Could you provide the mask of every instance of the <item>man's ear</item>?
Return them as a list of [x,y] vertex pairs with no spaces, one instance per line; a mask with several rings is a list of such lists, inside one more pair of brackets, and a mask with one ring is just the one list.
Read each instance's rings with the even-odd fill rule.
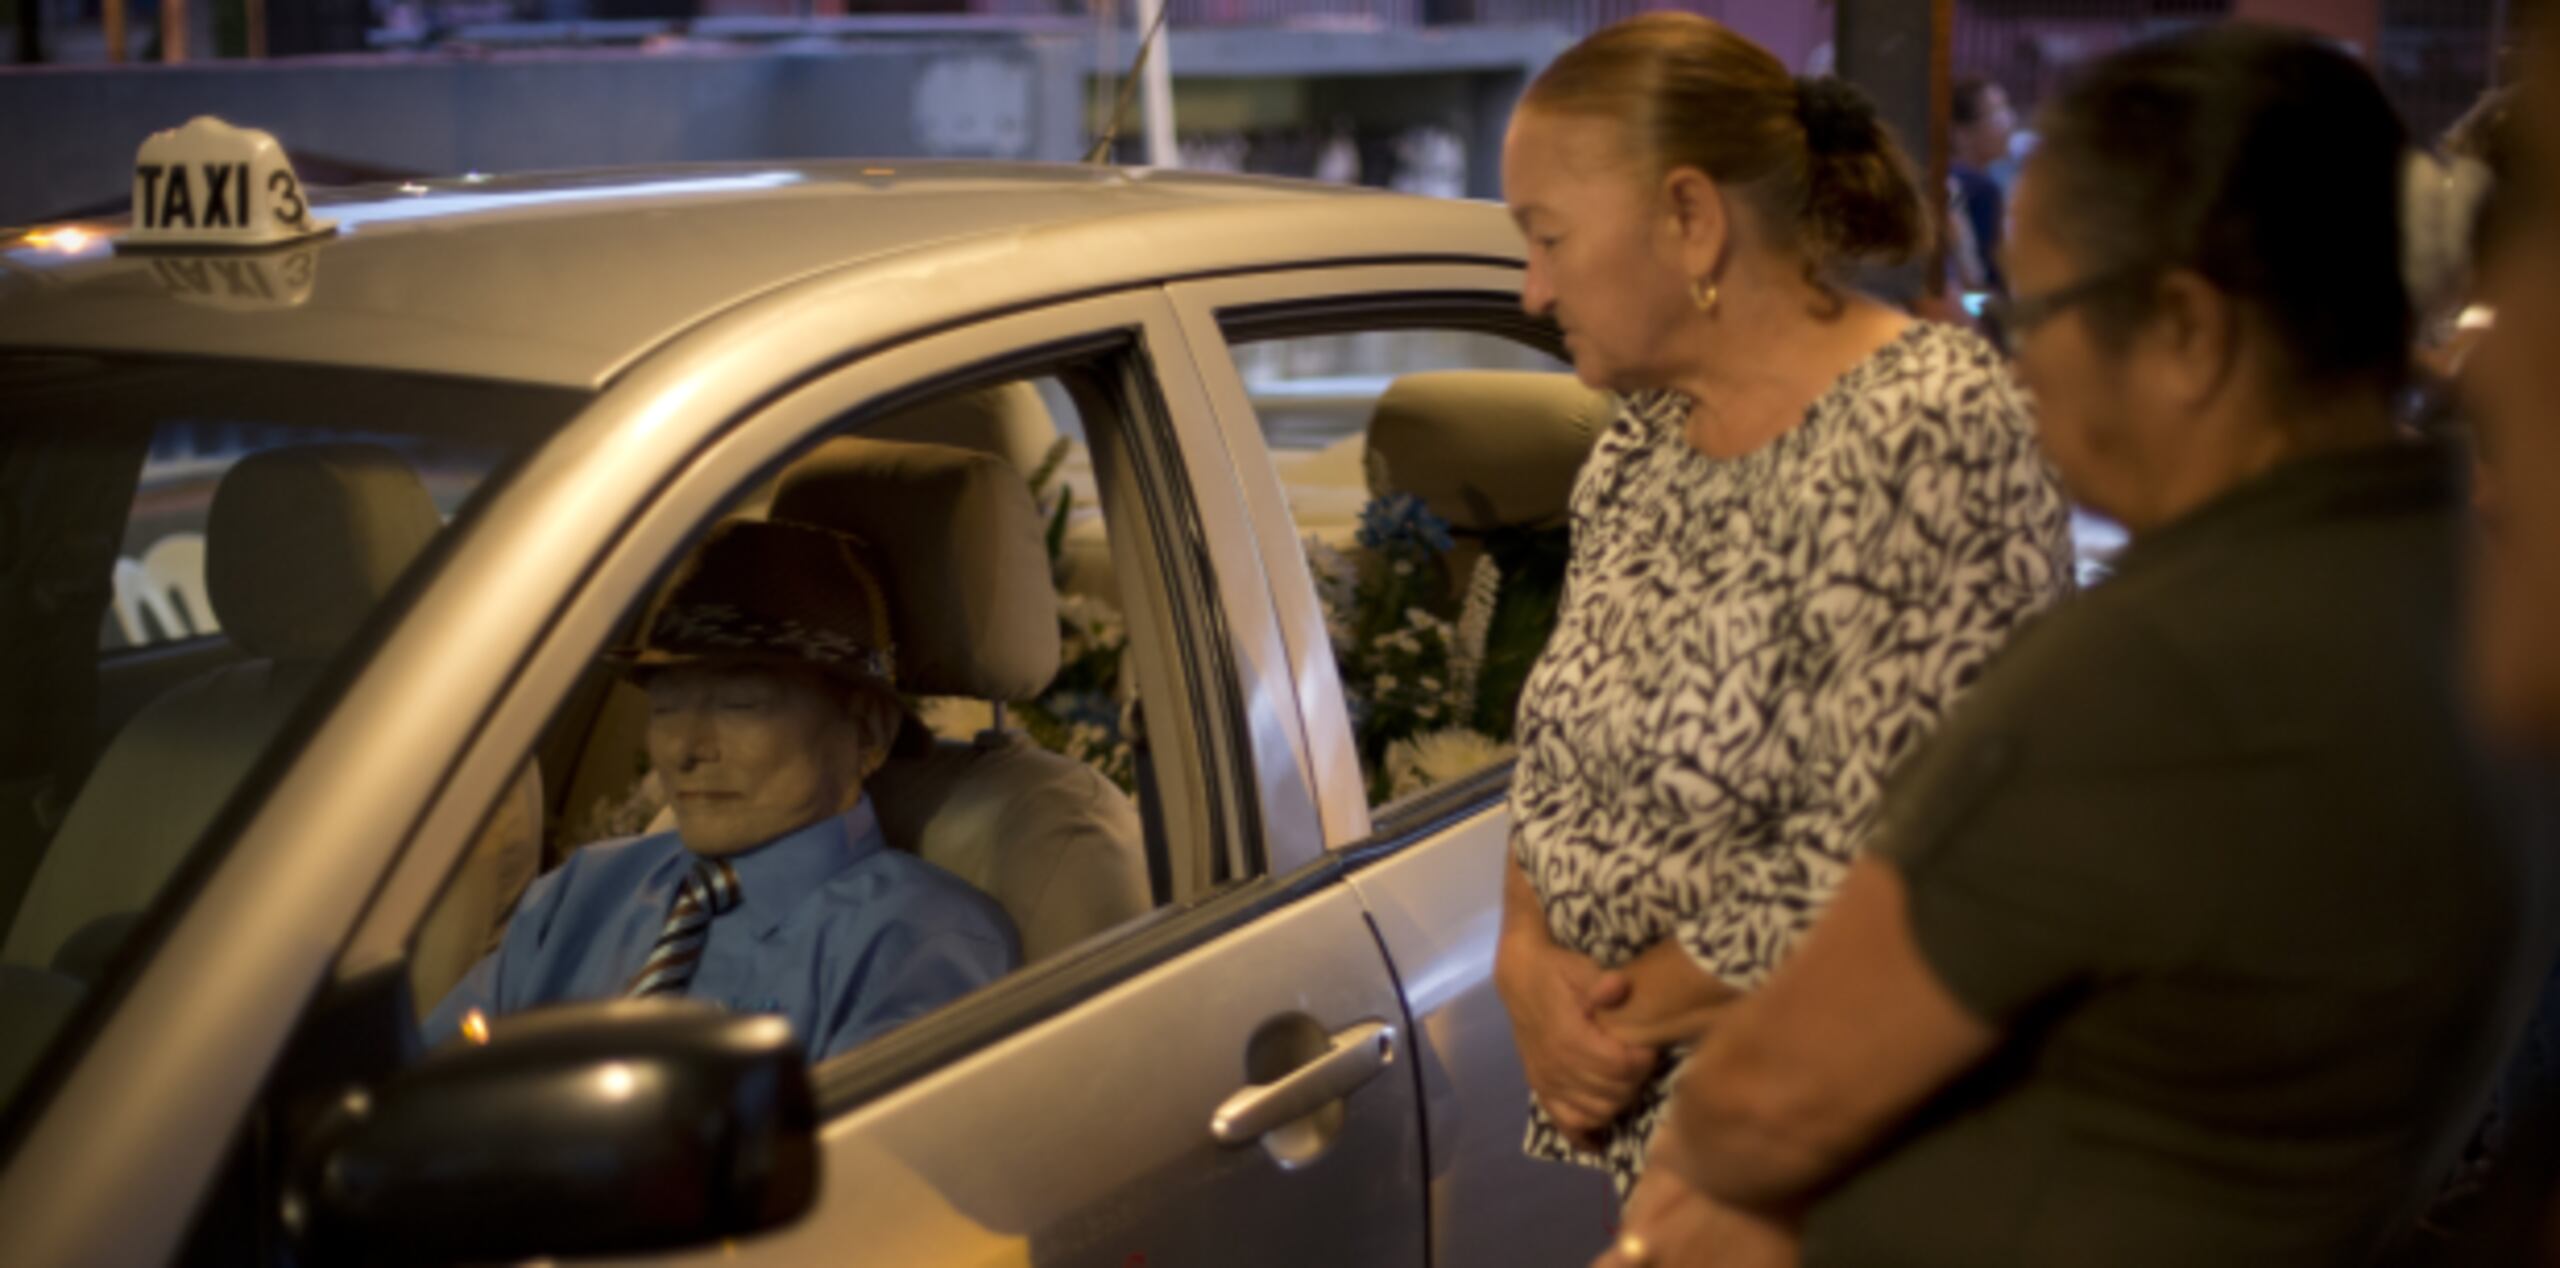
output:
[[2239,301],[2192,270],[2174,270],[2159,281],[2153,300],[2152,317],[2142,337],[2153,354],[2149,359],[2157,382],[2174,403],[2189,412],[2203,408],[2233,384],[2247,331]]
[[1697,167],[1685,166],[1672,169],[1662,180],[1660,194],[1676,244],[1683,276],[1690,279],[1711,277],[1721,268],[1733,231],[1730,210],[1718,183]]
[[847,703],[846,715],[851,735],[859,750],[859,776],[866,780],[883,765],[892,753],[904,715],[894,696],[868,687],[854,687]]

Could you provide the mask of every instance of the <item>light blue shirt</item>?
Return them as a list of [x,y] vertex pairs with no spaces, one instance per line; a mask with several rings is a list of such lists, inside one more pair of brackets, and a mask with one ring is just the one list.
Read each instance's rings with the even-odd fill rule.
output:
[[[704,950],[685,995],[736,1010],[786,1017],[813,1062],[832,1056],[1002,976],[1020,960],[1016,936],[1000,907],[964,881],[916,857],[889,849],[867,797],[845,815],[820,821],[729,860],[740,882],[740,902],[711,921]],[[423,1033],[430,1047],[451,1039],[474,1007],[494,1017],[552,1003],[618,998],[648,959],[680,885],[697,859],[672,831],[583,847],[527,890],[497,950],[481,960],[428,1016]]]

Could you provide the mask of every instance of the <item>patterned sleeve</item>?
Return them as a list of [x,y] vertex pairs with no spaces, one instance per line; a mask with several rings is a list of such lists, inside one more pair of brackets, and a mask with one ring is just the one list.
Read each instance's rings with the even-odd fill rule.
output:
[[1828,900],[1873,818],[1887,773],[1932,732],[1942,713],[2023,620],[2068,592],[2071,582],[2068,508],[2039,447],[2021,394],[1985,344],[1965,337],[1939,341],[1937,363],[1848,402],[1859,441],[1812,467],[1803,501],[1810,515],[1801,596],[1786,624],[1787,686],[1769,705],[1796,761],[1773,803],[1778,822],[1719,853],[1700,908],[1678,930],[1683,943],[1708,973],[1743,988],[1757,987]]

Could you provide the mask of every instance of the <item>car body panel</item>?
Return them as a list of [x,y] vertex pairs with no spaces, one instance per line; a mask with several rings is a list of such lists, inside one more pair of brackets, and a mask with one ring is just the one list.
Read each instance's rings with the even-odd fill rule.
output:
[[[314,192],[314,212],[341,221],[338,234],[303,246],[229,256],[232,263],[306,258],[311,282],[303,298],[231,312],[208,306],[170,270],[171,253],[115,252],[102,225],[72,241],[56,233],[0,246],[0,346],[99,352],[133,351],[341,364],[594,388],[693,325],[800,280],[859,266],[881,277],[993,278],[1013,304],[1184,276],[1331,258],[1518,254],[1517,240],[1498,208],[1362,194],[1303,183],[1032,165],[831,162],[795,165],[710,165],[493,181]],[[902,312],[884,294],[865,324],[894,329]]]
[[[1527,1091],[1507,1012],[1491,982],[1512,817],[1499,798],[1429,823],[1407,844],[1354,871],[1351,878],[1397,970],[1414,1025],[1414,1063],[1422,1083],[1431,1174],[1434,1264],[1578,1264],[1607,1240],[1617,1209],[1607,1172],[1529,1158],[1523,1151]],[[1507,777],[1477,777],[1490,790],[1507,786]]]
[[[785,1231],[679,1262],[872,1266],[1213,1264],[1235,1268],[1299,1268],[1319,1264],[1421,1264],[1424,1260],[1421,1136],[1397,993],[1355,894],[1337,882],[1171,962],[832,1122],[824,1131],[824,1187],[812,1215]],[[1373,1020],[1395,1025],[1398,1049],[1389,1068],[1348,1095],[1341,1130],[1310,1162],[1285,1164],[1259,1144],[1224,1148],[1211,1140],[1210,1119],[1222,1100],[1248,1085],[1248,1040],[1269,1021],[1304,1016],[1328,1033]]]

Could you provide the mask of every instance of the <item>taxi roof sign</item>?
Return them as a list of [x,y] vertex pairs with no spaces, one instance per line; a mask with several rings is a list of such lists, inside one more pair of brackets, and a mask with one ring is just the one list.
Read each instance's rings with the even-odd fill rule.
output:
[[313,218],[302,187],[282,146],[268,132],[236,127],[211,116],[199,116],[181,127],[152,134],[141,146],[134,167],[132,228],[118,238],[119,249],[255,249],[299,241],[334,231],[335,222]]

